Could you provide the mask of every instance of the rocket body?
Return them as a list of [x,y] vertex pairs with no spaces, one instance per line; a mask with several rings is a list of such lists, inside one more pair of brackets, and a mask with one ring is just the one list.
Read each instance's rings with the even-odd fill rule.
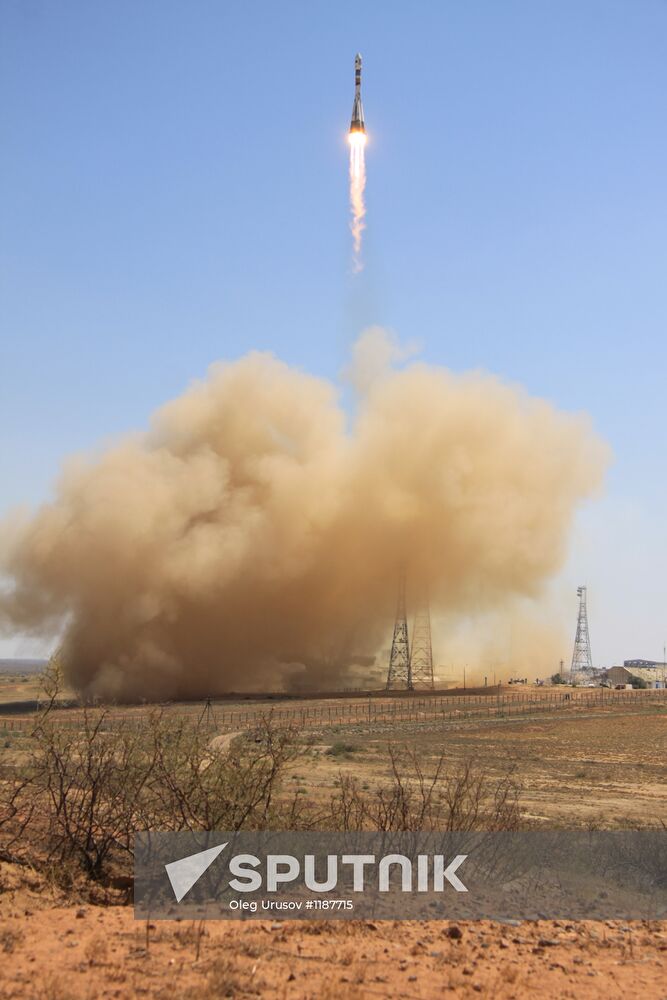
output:
[[358,52],[355,58],[355,90],[351,121],[349,134],[358,133],[366,134],[362,102],[361,99],[361,79],[362,61],[361,56]]

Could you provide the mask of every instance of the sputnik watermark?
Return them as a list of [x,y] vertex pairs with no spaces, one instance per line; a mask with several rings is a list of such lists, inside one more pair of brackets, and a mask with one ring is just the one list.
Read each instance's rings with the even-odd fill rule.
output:
[[251,831],[231,832],[204,831],[175,833],[142,832],[135,839],[135,917],[162,919],[257,919],[273,915],[291,918],[384,919],[660,919],[667,916],[667,831],[531,831],[465,832],[352,831],[335,833]]
[[[444,892],[446,881],[456,892],[468,892],[467,888],[456,873],[468,856],[459,853],[446,865],[444,855],[418,854],[414,860],[402,854],[392,853],[379,858],[371,854],[326,855],[326,878],[321,882],[316,876],[316,855],[304,854],[302,858],[291,854],[267,854],[264,861],[255,855],[246,853],[232,855],[228,862],[228,871],[232,876],[227,885],[236,893],[252,893],[262,890],[273,894],[288,883],[297,883],[314,893],[328,893],[338,888],[340,866],[347,866],[352,879],[351,892],[364,893],[371,882],[378,892],[388,893],[390,889],[390,876],[394,867],[400,869],[400,892]],[[228,845],[225,843],[165,864],[165,868],[177,902],[181,901]]]

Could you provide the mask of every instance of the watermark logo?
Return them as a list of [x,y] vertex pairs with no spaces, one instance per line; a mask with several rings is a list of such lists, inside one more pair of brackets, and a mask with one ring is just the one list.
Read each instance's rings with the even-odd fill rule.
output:
[[[402,854],[394,853],[378,858],[372,854],[329,854],[324,858],[317,858],[315,854],[306,854],[301,857],[290,854],[267,854],[264,860],[253,854],[240,852],[230,859],[228,869],[233,878],[227,884],[235,893],[278,892],[286,884],[294,884],[316,893],[326,893],[339,889],[339,872],[346,890],[362,894],[369,886],[384,894],[391,891],[390,881],[393,869],[399,870],[400,892],[444,892],[446,882],[457,892],[468,892],[467,888],[456,873],[468,856],[459,853],[446,865],[444,855],[418,854],[414,860]],[[177,902],[181,902],[227,846],[227,842],[166,864],[165,868]],[[322,880],[317,878],[316,867],[326,865],[326,877]]]
[[412,832],[406,831],[290,832],[257,831],[141,832],[135,838],[135,914],[138,918],[239,919],[275,916],[357,919],[664,919],[667,915],[667,830],[639,831],[584,831]]
[[225,843],[164,865],[177,902],[181,901],[199,880],[228,844]]

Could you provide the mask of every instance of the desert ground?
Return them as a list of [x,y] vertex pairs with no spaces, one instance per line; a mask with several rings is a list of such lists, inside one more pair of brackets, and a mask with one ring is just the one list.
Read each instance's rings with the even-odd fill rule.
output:
[[662,998],[666,995],[667,923],[569,923],[565,921],[526,922],[522,924],[425,922],[273,922],[192,924],[135,922],[128,907],[62,906],[34,890],[7,890],[8,873],[2,870],[6,899],[0,919],[0,945],[3,951],[0,997],[39,1000],[87,1000],[143,997],[172,1000],[188,996],[211,1000],[227,997],[297,998],[303,1000],[381,998],[496,997],[501,999],[599,997]]
[[[6,855],[0,866],[0,999],[87,1000],[97,997],[122,998],[232,997],[321,998],[484,996],[523,1000],[530,997],[667,997],[667,921],[377,922],[363,921],[184,922],[135,920],[127,891],[79,882],[65,884],[56,871]],[[295,713],[301,753],[284,771],[283,790],[312,804],[325,803],[348,777],[370,796],[389,778],[389,748],[409,748],[427,768],[443,756],[451,767],[471,759],[491,778],[511,775],[519,788],[523,822],[535,828],[623,828],[667,823],[667,698],[600,695],[596,692],[573,692],[568,702],[549,700],[549,692],[504,692],[502,696],[444,696],[439,707],[424,697],[399,710],[385,699],[368,706],[368,699],[249,702],[180,707],[210,723],[210,737],[223,750],[252,744],[261,715]],[[30,746],[27,715],[0,717],[4,768],[19,767]],[[135,717],[140,726],[146,709],[113,709],[124,720]],[[75,727],[76,710],[62,710],[62,722]]]
[[437,722],[405,723],[398,728],[355,725],[318,731],[310,737],[321,741],[310,748],[307,769],[300,765],[290,777],[294,784],[308,789],[308,795],[330,793],[343,773],[358,776],[369,788],[380,783],[387,774],[387,745],[404,743],[417,749],[421,761],[434,763],[443,753],[453,763],[474,757],[486,773],[500,775],[510,772],[521,785],[524,816],[539,826],[573,828],[587,827],[603,829],[640,826],[648,819],[667,822],[667,728],[664,708],[652,705],[650,709],[631,712],[615,708],[578,714],[572,717],[542,715],[532,718],[468,721],[444,725]]

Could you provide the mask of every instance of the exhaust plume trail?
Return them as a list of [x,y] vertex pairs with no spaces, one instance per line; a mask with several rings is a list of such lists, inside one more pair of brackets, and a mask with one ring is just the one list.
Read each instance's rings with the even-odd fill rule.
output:
[[356,274],[363,269],[363,263],[361,255],[362,241],[362,234],[365,227],[364,219],[366,212],[364,197],[366,181],[365,155],[366,135],[361,132],[351,132],[349,135],[350,153],[349,176],[350,180],[350,202],[352,218],[350,224],[353,240],[353,269]]
[[599,485],[608,454],[584,418],[560,413],[549,404],[486,374],[461,375],[416,362],[394,370],[397,347],[376,328],[365,333],[354,352],[351,379],[360,393],[352,427],[334,384],[287,366],[268,354],[253,353],[234,362],[213,365],[207,377],[157,411],[146,434],[128,436],[96,456],[67,462],[52,500],[32,514],[24,512],[0,522],[0,628],[52,636],[62,630],[62,659],[68,681],[83,694],[123,700],[212,696],[229,690],[328,689],[346,682],[354,668],[380,652],[386,642],[394,608],[397,565],[404,560],[412,577],[429,589],[432,613],[454,622],[505,608],[510,601],[537,598],[564,560],[574,511]]
[[352,218],[350,225],[353,238],[353,270],[356,274],[362,270],[363,264],[361,255],[362,235],[365,225],[364,219],[366,211],[364,200],[364,193],[366,182],[365,157],[366,134],[363,108],[361,98],[361,84],[362,62],[361,54],[357,53],[355,60],[355,92],[349,132],[350,156],[349,174],[350,182],[350,202]]

